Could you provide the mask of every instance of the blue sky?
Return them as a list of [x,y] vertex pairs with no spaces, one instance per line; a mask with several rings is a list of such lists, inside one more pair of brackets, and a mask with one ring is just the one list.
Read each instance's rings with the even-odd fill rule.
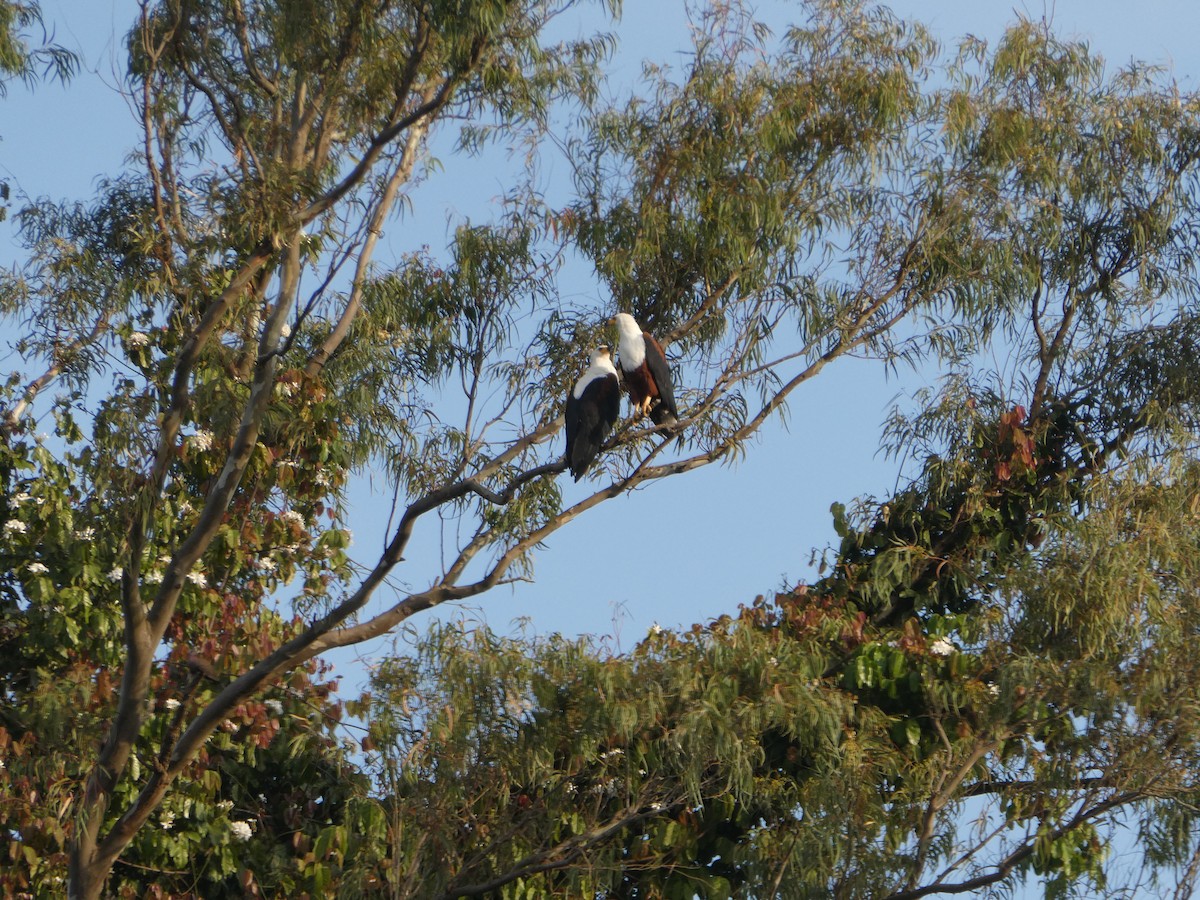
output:
[[[628,648],[654,623],[684,626],[716,616],[781,585],[808,577],[811,551],[831,541],[829,504],[868,494],[886,495],[897,481],[898,464],[878,453],[880,428],[888,407],[937,373],[913,373],[886,380],[878,364],[848,360],[831,367],[793,396],[788,429],[773,422],[735,466],[714,466],[648,486],[602,505],[553,535],[535,559],[535,582],[497,589],[462,611],[505,632],[517,618],[527,618],[538,632],[611,634]],[[119,46],[137,7],[131,0],[42,0],[44,16],[57,41],[82,52],[86,68],[71,85],[44,84],[33,94],[17,83],[0,104],[0,176],[25,195],[88,199],[101,176],[117,174],[139,137],[137,122],[115,88],[120,78]],[[897,0],[891,7],[901,16],[924,20],[947,47],[968,33],[994,40],[1019,11],[1034,19],[1048,18],[1061,35],[1086,39],[1114,67],[1134,57],[1165,66],[1186,91],[1200,86],[1200,4],[1171,0],[1133,5],[1115,0],[1063,0],[1045,8],[994,2]],[[419,244],[443,247],[452,226],[466,217],[481,222],[507,185],[505,162],[442,155],[444,171],[416,190],[412,215],[390,225],[387,240],[394,258]],[[682,2],[628,2],[618,32],[622,44],[614,71],[613,94],[636,86],[642,59],[680,60],[689,43]],[[364,482],[353,492],[357,508],[351,520],[357,556],[366,562],[382,543],[389,496]],[[801,14],[798,4],[762,2],[759,13],[777,29]],[[408,555],[437,552],[439,537],[429,521]],[[562,285],[584,305],[597,304],[592,281]],[[12,222],[0,223],[0,263],[13,259]],[[550,162],[542,173],[550,184],[566,176]],[[386,641],[355,650],[368,658],[386,650]],[[413,585],[422,587],[426,569],[413,566]],[[6,374],[12,360],[0,348],[0,374]],[[353,678],[350,659],[339,659],[339,669]]]

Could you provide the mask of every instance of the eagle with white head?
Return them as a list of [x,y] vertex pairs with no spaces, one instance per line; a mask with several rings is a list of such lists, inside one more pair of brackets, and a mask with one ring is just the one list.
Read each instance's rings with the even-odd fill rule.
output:
[[609,348],[602,345],[590,354],[588,368],[576,382],[567,398],[565,411],[566,461],[575,481],[579,480],[593,462],[619,416],[620,404],[620,390],[617,371],[613,364]]
[[678,415],[670,370],[661,344],[648,332],[643,330],[631,314],[619,312],[613,319],[619,331],[619,362],[625,390],[629,395],[634,413],[638,416],[649,416],[655,425],[669,425],[677,423]]

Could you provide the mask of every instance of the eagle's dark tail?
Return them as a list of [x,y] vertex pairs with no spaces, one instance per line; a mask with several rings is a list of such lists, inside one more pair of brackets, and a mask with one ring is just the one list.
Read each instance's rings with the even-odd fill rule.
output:
[[657,426],[672,426],[678,424],[678,417],[666,405],[660,401],[656,401],[649,411],[649,415],[653,423]]

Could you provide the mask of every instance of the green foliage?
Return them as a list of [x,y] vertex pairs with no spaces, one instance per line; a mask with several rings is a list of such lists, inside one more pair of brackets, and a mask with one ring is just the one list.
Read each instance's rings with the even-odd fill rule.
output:
[[[787,280],[789,309],[760,331],[737,329],[750,370],[789,317],[800,329],[792,351],[816,359],[899,297],[917,298],[938,333],[897,344],[890,332],[874,335],[894,360],[934,351],[951,365],[951,376],[888,425],[890,450],[923,461],[911,483],[886,499],[833,508],[838,543],[823,556],[823,577],[682,635],[655,634],[628,656],[554,638],[500,640],[485,631],[437,630],[378,676],[370,702],[380,778],[400,815],[389,848],[407,871],[435,872],[427,837],[449,861],[434,889],[451,895],[493,889],[513,895],[686,896],[917,896],[1042,880],[1048,896],[1106,892],[1122,871],[1109,866],[1115,811],[1148,838],[1143,877],[1188,886],[1196,845],[1190,821],[1199,722],[1188,696],[1194,660],[1188,650],[1200,587],[1193,570],[1197,469],[1191,458],[1195,394],[1188,358],[1195,318],[1195,103],[1136,67],[1106,80],[1099,60],[1028,22],[1016,25],[992,54],[968,43],[945,93],[921,99],[898,88],[921,73],[929,47],[882,15],[843,31],[831,7],[788,41],[798,60],[835,49],[844,68],[798,64],[789,81],[802,87],[833,70],[839,91],[817,146],[778,140],[771,117],[787,108],[754,87],[787,61],[737,64],[762,36],[703,43],[683,85],[661,71],[658,94],[600,114],[577,171],[586,197],[564,221],[623,304],[666,329],[705,315],[738,264],[735,292],[751,291],[775,253],[806,274]],[[801,196],[776,228],[756,220],[755,244],[724,246],[748,234],[731,210],[749,196],[751,165],[780,166],[764,183],[779,188],[782,171],[807,174],[844,218],[806,219]],[[898,269],[879,282],[849,264],[875,291],[820,281],[820,239],[889,252]],[[917,238],[858,223],[857,214],[893,210],[902,184]],[[922,116],[944,124],[944,146],[902,142],[887,129]],[[728,318],[688,332],[698,358],[732,326]],[[998,335],[1011,355],[1003,373],[982,367],[977,352]],[[896,57],[895,81],[866,64],[836,42],[849,32],[870,62]],[[757,148],[751,156],[733,147],[743,133]],[[879,53],[883,36],[910,52]],[[895,160],[904,178],[875,174]],[[837,205],[839,176],[854,198]]]
[[[10,802],[0,805],[7,891],[58,894],[65,879],[73,810],[87,761],[76,749],[98,746],[107,732],[117,694],[123,647],[120,593],[127,563],[111,542],[97,538],[120,528],[125,505],[100,503],[104,486],[78,482],[71,476],[88,470],[81,450],[57,458],[41,443],[15,441],[4,444],[3,579],[0,583],[0,643],[5,702],[0,709],[0,784]],[[315,682],[307,671],[298,670],[285,687],[234,708],[192,766],[183,787],[169,798],[129,850],[135,865],[121,868],[108,885],[115,896],[142,897],[149,889],[182,896],[202,884],[205,895],[243,896],[242,872],[267,893],[308,889],[292,870],[291,855],[301,835],[314,839],[322,826],[342,821],[348,796],[365,791],[333,733],[341,711],[329,698],[332,684]],[[171,627],[151,673],[147,713],[125,780],[114,793],[119,803],[129,803],[177,736],[182,721],[214,697],[220,672],[238,669],[279,643],[298,628],[256,602],[277,577],[289,581],[287,554],[263,550],[285,522],[292,541],[302,530],[293,521],[267,518],[265,533],[249,518],[235,541],[217,542],[207,571],[225,573],[221,592],[196,573],[180,602],[188,616]],[[66,405],[59,416],[58,439],[70,445],[80,440]],[[148,591],[162,582],[162,560],[142,576]],[[244,856],[233,823],[254,829]]]
[[[800,327],[798,343],[820,342],[836,310],[813,287],[825,253],[848,232],[868,236],[870,219],[895,199],[890,177],[902,178],[921,151],[905,134],[927,114],[918,81],[934,47],[925,30],[898,22],[885,10],[863,4],[813,6],[809,26],[790,30],[780,46],[770,46],[766,33],[750,29],[739,6],[711,11],[685,79],[677,82],[669,69],[649,68],[653,94],[631,98],[625,106],[601,110],[575,156],[581,200],[564,223],[623,308],[657,332],[671,331],[694,315],[707,318],[691,340],[708,346],[738,326],[708,314],[715,296],[752,297],[767,293],[772,308],[787,309]],[[737,305],[720,305],[732,316]],[[770,326],[784,317],[773,312]]]
[[435,628],[379,670],[357,711],[371,719],[371,762],[392,816],[384,854],[370,871],[408,873],[391,885],[397,896],[473,894],[487,887],[505,896],[754,896],[773,883],[787,896],[906,896],[955,860],[962,873],[944,884],[992,884],[1039,876],[1049,896],[1106,889],[1114,808],[1153,838],[1147,849],[1148,870],[1166,875],[1194,853],[1190,816],[1200,721],[1187,697],[1197,673],[1189,647],[1200,610],[1200,572],[1194,564],[1200,468],[1184,460],[1167,470],[1127,471],[1088,479],[1085,517],[1056,517],[1036,552],[1016,535],[1003,552],[956,547],[942,579],[972,597],[966,611],[951,615],[921,607],[874,622],[858,608],[866,584],[872,597],[928,576],[920,563],[881,570],[840,564],[823,579],[678,635],[656,630],[630,654],[613,654],[586,639],[500,637],[459,623]]
[[[704,634],[653,637],[628,659],[607,656],[587,641],[500,639],[485,630],[451,625],[436,630],[377,674],[365,709],[372,714],[371,736],[387,803],[395,808],[388,863],[401,873],[422,873],[397,886],[411,893],[454,893],[497,878],[506,895],[577,896],[640,884],[640,871],[667,896],[720,895],[746,878],[738,842],[751,832],[756,810],[769,800],[784,806],[797,801],[793,780],[762,769],[767,749],[740,736],[767,732],[797,740],[816,758],[839,744],[839,721],[852,712],[836,695],[826,695],[806,672],[802,656],[766,660],[765,651],[777,642],[757,632],[730,628],[720,639]],[[549,876],[535,875],[537,863],[569,854],[587,865],[552,866]]]
[[[598,88],[610,36],[549,43],[546,28],[564,9],[546,2],[195,2],[150,4],[126,43],[142,168],[100,186],[90,202],[36,202],[17,215],[28,256],[0,285],[19,365],[0,394],[0,796],[0,882],[8,892],[54,893],[69,870],[77,896],[497,893],[502,896],[919,896],[1044,879],[1049,894],[1108,889],[1109,814],[1138,822],[1151,876],[1193,871],[1196,586],[1194,453],[1200,102],[1137,65],[1110,75],[1086,47],[1019,21],[993,50],[971,40],[934,80],[939,51],[926,30],[867,3],[817,0],[777,39],[736,3],[697,16],[693,54],[679,72],[650,63],[640,93],[606,104]],[[381,636],[418,612],[532,575],[532,554],[559,528],[629,489],[745,453],[750,438],[827,365],[852,354],[937,366],[947,377],[891,418],[885,439],[910,479],[889,498],[833,507],[835,535],[818,579],[681,634],[657,633],[623,656],[584,640],[501,638],[481,629],[440,626],[382,667],[355,713],[369,719],[370,786],[333,732],[341,712],[319,653]],[[668,434],[623,421],[584,484],[560,487],[562,401],[615,309],[628,309],[664,341],[677,375],[682,423]],[[528,155],[492,222],[458,224],[448,247],[406,246],[379,263],[379,238],[418,180],[441,173],[425,142],[438,131],[461,152],[498,142]],[[351,560],[351,483],[382,472],[394,511],[374,560]],[[37,55],[21,42],[37,6],[0,5],[0,69],[23,76]],[[542,195],[537,163],[549,145],[564,151],[574,179],[567,197]],[[442,554],[407,560],[403,587],[392,578],[416,529],[437,518]],[[591,288],[559,282],[566,262],[588,262]]]
[[42,25],[40,4],[26,0],[4,0],[0,5],[0,98],[6,94],[8,79],[15,76],[30,84],[37,79],[39,64],[47,75],[51,73],[60,80],[65,81],[76,73],[79,61],[74,54],[58,45],[46,43],[31,50],[25,36],[26,31]]

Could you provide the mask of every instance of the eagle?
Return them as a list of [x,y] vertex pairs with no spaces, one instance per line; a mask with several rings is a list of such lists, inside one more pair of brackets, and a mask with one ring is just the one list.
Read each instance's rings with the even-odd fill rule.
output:
[[620,390],[617,373],[608,346],[601,346],[590,354],[588,368],[576,382],[567,399],[565,411],[566,460],[576,483],[595,459],[604,441],[611,432],[620,412]]
[[649,416],[655,425],[676,424],[678,417],[670,371],[661,344],[648,332],[644,331],[629,313],[618,313],[613,319],[619,330],[619,361],[626,391],[629,395],[634,413],[638,416]]

